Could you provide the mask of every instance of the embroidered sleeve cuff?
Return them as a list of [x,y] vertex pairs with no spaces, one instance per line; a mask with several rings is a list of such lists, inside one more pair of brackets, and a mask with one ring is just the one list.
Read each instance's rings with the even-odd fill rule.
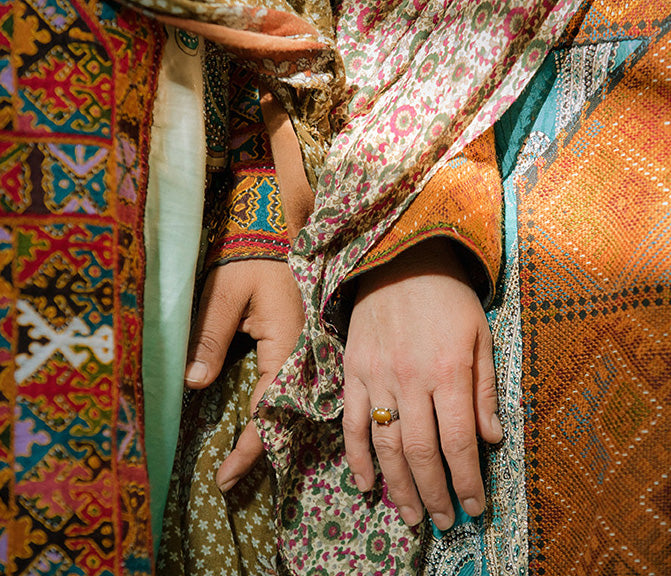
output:
[[281,198],[272,168],[254,168],[236,173],[234,186],[226,201],[225,218],[211,239],[206,259],[206,266],[221,265],[231,261],[254,258],[262,258],[286,261],[289,249],[289,241],[282,211]]
[[205,264],[208,268],[213,266],[222,265],[232,261],[258,258],[287,261],[289,246],[287,239],[265,234],[244,234],[227,237],[212,245],[208,251]]
[[287,261],[289,241],[270,140],[260,105],[260,95],[255,74],[232,65],[230,75],[230,141],[227,176],[214,183],[217,193],[208,213],[207,228],[211,230],[205,265],[209,267],[237,260],[261,258]]
[[466,149],[437,172],[400,218],[379,240],[350,274],[349,279],[389,261],[406,249],[429,238],[443,236],[452,239],[459,255],[484,306],[488,306],[493,299],[496,279],[499,273],[502,251],[501,223],[502,215],[502,186],[496,158],[493,131],[491,130],[470,144]]

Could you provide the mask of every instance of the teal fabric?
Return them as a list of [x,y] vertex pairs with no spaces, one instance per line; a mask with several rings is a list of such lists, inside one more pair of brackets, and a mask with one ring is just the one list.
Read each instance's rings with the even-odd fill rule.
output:
[[[561,126],[559,120],[559,108],[566,103],[566,97],[562,92],[562,82],[567,80],[559,75],[558,70],[565,70],[571,67],[564,61],[571,56],[571,48],[557,49],[550,53],[530,83],[499,121],[495,125],[496,143],[503,180],[510,182],[510,176],[519,162],[523,148],[533,133],[543,134],[549,143],[555,140]],[[641,39],[602,43],[602,47],[608,48],[608,70],[615,70],[643,43]],[[573,74],[576,82],[583,88],[581,71],[574,70]],[[591,84],[593,90],[601,89],[601,85],[598,81]],[[516,218],[516,214],[512,213],[512,218]],[[585,59],[590,56],[582,55]],[[506,221],[506,233],[508,228]]]
[[202,103],[202,70],[198,39],[170,29],[163,58],[155,107],[151,146],[148,193],[145,220],[145,235],[147,266],[143,344],[143,374],[145,398],[145,434],[148,468],[151,487],[151,506],[154,547],[158,550],[162,521],[179,429],[183,384],[194,282],[201,233],[205,174],[205,142]]

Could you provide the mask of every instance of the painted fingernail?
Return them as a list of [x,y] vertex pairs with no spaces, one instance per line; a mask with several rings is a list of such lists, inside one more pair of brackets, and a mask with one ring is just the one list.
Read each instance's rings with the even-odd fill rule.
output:
[[359,491],[364,492],[368,491],[368,486],[363,477],[364,476],[362,476],[358,474],[354,474],[354,480],[356,485],[359,490]]
[[444,531],[449,529],[453,525],[454,519],[446,514],[440,513],[436,513],[432,515],[432,519],[434,523],[438,529]]
[[399,512],[403,520],[406,524],[410,526],[414,526],[418,524],[421,520],[421,515],[413,508],[409,506],[402,506],[399,508]]
[[187,367],[184,378],[187,383],[192,384],[202,384],[207,376],[207,365],[200,361],[192,361]]
[[491,418],[491,426],[494,433],[494,434],[500,438],[503,438],[503,429],[500,421],[497,415],[498,414],[493,414]]
[[468,515],[472,517],[476,517],[480,515],[484,510],[484,506],[475,498],[467,498],[462,502],[462,506],[464,510]]

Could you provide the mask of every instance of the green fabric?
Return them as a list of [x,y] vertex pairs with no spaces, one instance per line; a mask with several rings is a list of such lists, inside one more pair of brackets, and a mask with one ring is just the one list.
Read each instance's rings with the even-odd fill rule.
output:
[[179,428],[183,383],[193,289],[201,230],[205,173],[205,146],[202,104],[202,73],[198,39],[170,30],[166,44],[159,81],[151,143],[149,181],[145,220],[147,275],[145,287],[145,320],[144,327],[143,372],[145,399],[145,433],[148,468],[151,486],[151,507],[154,548],[158,549],[162,520]]

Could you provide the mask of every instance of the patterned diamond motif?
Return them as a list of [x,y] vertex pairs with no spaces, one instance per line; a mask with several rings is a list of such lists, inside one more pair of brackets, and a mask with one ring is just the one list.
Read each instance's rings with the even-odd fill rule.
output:
[[163,33],[144,17],[114,5],[73,0],[10,0],[0,5],[0,363],[0,567],[13,575],[64,574],[95,576],[118,574],[150,575],[152,550],[143,431],[141,383],[141,295],[144,271],[143,206],[146,188],[149,129]]

